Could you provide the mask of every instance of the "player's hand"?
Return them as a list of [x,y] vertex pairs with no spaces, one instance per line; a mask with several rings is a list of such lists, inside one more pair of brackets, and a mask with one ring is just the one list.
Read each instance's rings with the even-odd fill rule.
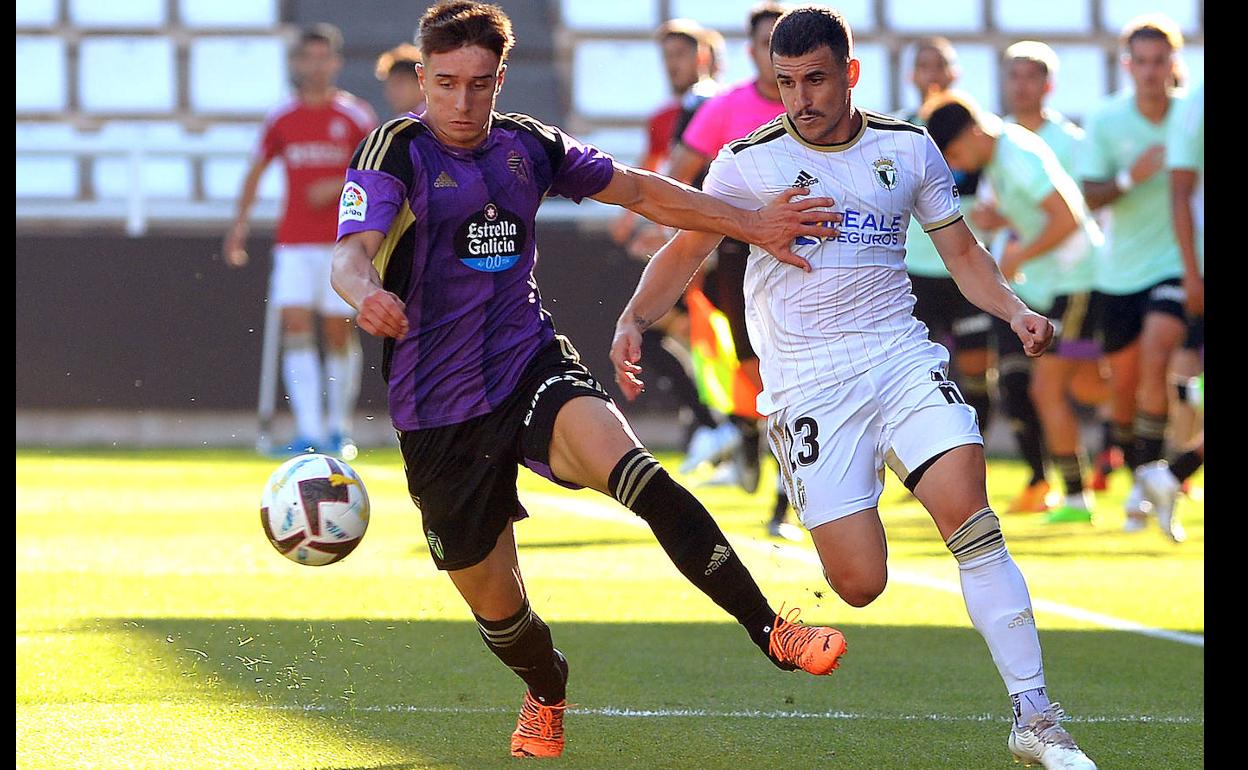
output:
[[615,381],[629,403],[633,401],[644,391],[644,382],[637,377],[643,370],[637,363],[641,357],[642,330],[636,323],[624,321],[617,324],[609,356],[615,372]]
[[1054,334],[1054,327],[1046,317],[1026,309],[1014,316],[1010,321],[1010,325],[1021,341],[1025,354],[1029,357],[1040,357],[1050,345]]
[[975,206],[969,213],[969,219],[976,230],[987,232],[1009,226],[1009,221],[991,204],[982,203]]
[[1144,183],[1163,168],[1165,159],[1165,144],[1155,144],[1150,147],[1135,160],[1130,169],[1131,176],[1135,184]]
[[305,193],[305,199],[312,208],[322,208],[338,202],[342,194],[344,183],[342,179],[335,177],[331,177],[319,180],[309,185]]
[[1185,308],[1189,317],[1204,316],[1204,284],[1203,277],[1198,274],[1185,273],[1182,280],[1182,284],[1185,295]]
[[1015,240],[1012,240],[1004,247],[999,265],[999,268],[1004,278],[1008,281],[1013,281],[1019,269],[1023,263],[1023,251],[1019,242]]
[[627,251],[630,256],[647,262],[671,237],[673,232],[671,228],[662,227],[651,223],[645,223],[627,245]]
[[372,335],[400,339],[408,333],[409,326],[404,303],[393,293],[377,288],[367,295],[360,304],[357,321],[361,329]]
[[834,226],[843,220],[842,214],[828,210],[835,202],[833,198],[819,197],[793,201],[794,197],[809,194],[809,188],[788,188],[766,206],[756,212],[757,217],[747,229],[748,236],[745,240],[761,247],[780,261],[800,268],[806,272],[811,272],[812,268],[808,261],[796,255],[791,249],[794,239],[802,235],[818,238],[835,238],[840,233]]
[[636,224],[637,215],[629,209],[622,209],[619,215],[614,218],[611,223],[608,232],[614,243],[621,245],[626,244],[631,237]]
[[227,234],[223,242],[222,252],[227,265],[237,268],[244,267],[248,262],[249,258],[245,248],[245,243],[249,228],[245,223],[236,223]]

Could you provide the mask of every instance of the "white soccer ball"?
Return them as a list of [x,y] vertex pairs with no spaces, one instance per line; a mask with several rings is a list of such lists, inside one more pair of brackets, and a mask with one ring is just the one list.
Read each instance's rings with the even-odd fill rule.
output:
[[344,558],[359,544],[367,527],[370,509],[368,495],[360,477],[346,462],[323,454],[302,454],[284,463],[270,477],[262,494],[261,519],[265,534],[279,553],[300,564],[319,566],[329,564]]

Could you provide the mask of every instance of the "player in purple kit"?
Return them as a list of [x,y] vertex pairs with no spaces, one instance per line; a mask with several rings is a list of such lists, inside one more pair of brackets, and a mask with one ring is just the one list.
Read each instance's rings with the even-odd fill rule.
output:
[[499,7],[465,0],[447,0],[427,10],[420,23],[426,114],[388,121],[361,143],[347,171],[331,280],[338,293],[357,309],[361,329],[385,338],[383,363],[393,423],[398,431],[410,493],[421,510],[423,528],[436,566],[445,571],[470,606],[487,647],[529,685],[510,746],[514,756],[559,756],[562,752],[568,662],[553,645],[550,630],[529,606],[518,563],[512,524],[527,515],[516,494],[519,463],[566,487],[592,487],[615,498],[644,519],[681,573],[744,626],[754,643],[781,669],[830,674],[846,646],[836,629],[795,624],[775,613],[706,509],[672,479],[638,441],[611,400],[543,310],[535,278],[535,213],[545,194],[617,204],[669,226],[726,233],[785,256],[797,234],[827,235],[825,224],[840,220],[825,197],[792,204],[793,190],[759,212],[738,209],[664,177],[615,163],[611,157],[527,116],[493,112],[513,40],[510,21]]

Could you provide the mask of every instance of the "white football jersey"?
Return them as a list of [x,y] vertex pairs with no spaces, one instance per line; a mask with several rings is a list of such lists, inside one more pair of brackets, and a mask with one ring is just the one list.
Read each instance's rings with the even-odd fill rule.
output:
[[809,187],[811,196],[834,198],[833,209],[845,215],[836,238],[798,237],[792,249],[812,264],[811,274],[782,263],[755,245],[751,248],[745,280],[746,317],[750,341],[759,356],[764,389],[758,400],[758,410],[766,415],[833,386],[927,340],[927,328],[912,315],[915,301],[904,263],[906,231],[912,213],[929,233],[961,219],[957,189],[951,171],[924,128],[878,113],[862,111],[864,119],[860,132],[844,144],[823,146],[804,141],[785,114],[722,149],[710,167],[702,188],[709,194],[743,208],[759,209],[789,187]]

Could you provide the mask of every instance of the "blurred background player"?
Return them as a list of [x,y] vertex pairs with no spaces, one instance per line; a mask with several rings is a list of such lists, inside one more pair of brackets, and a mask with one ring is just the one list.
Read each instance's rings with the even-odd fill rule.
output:
[[[675,142],[697,109],[720,89],[714,78],[715,45],[722,45],[722,36],[689,19],[672,19],[660,26],[654,36],[661,49],[666,74],[673,98],[659,107],[647,120],[647,150],[640,167],[657,172],[665,165]],[[643,353],[657,388],[670,390],[681,407],[689,413],[694,424],[687,441],[687,457],[700,457],[708,452],[704,445],[718,443],[718,437],[726,430],[735,436],[735,428],[716,415],[700,397],[690,357],[689,322],[686,308],[682,304],[657,322],[643,337]],[[611,232],[613,239],[626,247],[630,255],[645,260],[665,241],[665,228],[645,221],[626,208],[613,221]],[[681,471],[690,472],[699,462],[687,461]]]
[[[1018,294],[1032,310],[1066,319],[1055,331],[1056,344],[1037,361],[1032,387],[1044,426],[1044,436],[1067,485],[1066,503],[1050,514],[1055,521],[1091,521],[1092,502],[1084,495],[1079,459],[1079,424],[1067,397],[1077,367],[1091,363],[1075,357],[1084,354],[1093,331],[1086,312],[1096,249],[1103,241],[1102,234],[1088,211],[1076,183],[1044,139],[1022,125],[1005,121],[959,98],[950,97],[931,106],[927,118],[928,127],[952,169],[980,174],[993,191],[994,213],[1012,233],[999,259],[1002,276],[1027,292]],[[1006,407],[1013,415],[1021,408],[1018,399],[1030,404],[1025,366],[1010,366],[1013,352],[1002,343],[1001,377],[1022,380],[1003,390],[1007,399],[1016,399]],[[1069,138],[1055,119],[1052,129]],[[1017,337],[1007,325],[999,333]]]
[[[707,101],[690,121],[672,155],[668,173],[677,180],[698,185],[714,157],[727,143],[744,137],[784,112],[768,48],[772,29],[786,9],[782,4],[767,2],[754,6],[748,15],[749,56],[756,69],[756,77],[728,88],[725,92]],[[733,390],[733,413],[730,418],[739,435],[723,430],[718,443],[707,442],[699,453],[690,452],[689,463],[713,462],[732,454],[737,481],[749,493],[758,489],[761,457],[761,432],[754,400],[762,388],[758,359],[748,335],[745,318],[744,280],[749,251],[748,245],[727,237],[717,247],[714,267],[703,272],[701,286],[710,302],[726,316],[739,369],[733,374],[743,382]],[[772,514],[766,528],[769,534],[793,540],[801,539],[800,530],[786,522],[788,500],[778,479]]]
[[[283,380],[296,424],[296,436],[283,448],[288,452],[321,451],[354,456],[351,429],[352,414],[358,398],[361,362],[358,338],[353,326],[354,310],[332,290],[329,280],[343,176],[355,147],[378,122],[369,104],[334,85],[342,64],[342,35],[333,25],[318,24],[301,33],[290,60],[296,97],[269,114],[256,152],[242,184],[235,220],[224,241],[224,252],[229,265],[240,268],[249,262],[245,244],[249,229],[248,220],[262,173],[274,158],[282,158],[287,178],[287,196],[276,236],[268,301],[281,311]],[[314,320],[319,314],[325,349],[324,367],[317,347]]]
[[[931,340],[947,345],[952,354],[952,374],[968,404],[974,408],[980,422],[981,433],[987,433],[992,407],[988,376],[992,316],[970,303],[958,289],[930,239],[924,235],[920,225],[912,218],[907,234],[906,266],[916,301],[914,314],[928,329]],[[915,45],[911,82],[917,91],[920,106],[949,91],[959,76],[956,50],[945,37],[922,37]],[[1047,488],[1044,479],[1043,457],[1026,456],[1032,476],[1021,496],[1007,507],[1006,512],[1042,509]],[[958,188],[961,210],[969,225],[978,186],[978,176],[954,169],[954,181]],[[903,114],[903,120],[922,125],[922,120],[916,110]]]
[[[1133,85],[1109,97],[1091,111],[1087,123],[1087,140],[1080,153],[1079,174],[1088,205],[1094,209],[1108,205],[1111,215],[1106,249],[1098,263],[1098,329],[1110,369],[1113,407],[1111,437],[1131,469],[1162,459],[1168,414],[1168,366],[1172,355],[1183,343],[1187,332],[1182,260],[1173,225],[1168,180],[1164,170],[1166,136],[1178,112],[1171,108],[1183,94],[1173,88],[1183,39],[1174,22],[1159,14],[1133,19],[1122,32],[1123,62]],[[1136,479],[1125,503],[1127,531],[1142,530],[1152,507]]]
[[421,61],[419,48],[409,43],[403,43],[379,55],[375,65],[375,78],[383,83],[383,94],[391,115],[400,116],[408,113],[419,114],[425,110],[425,99],[415,67]]
[[[1203,357],[1204,299],[1203,269],[1204,265],[1203,188],[1204,166],[1204,86],[1203,81],[1180,103],[1173,107],[1177,114],[1171,122],[1166,141],[1166,166],[1168,170],[1173,224],[1183,263],[1183,284],[1189,324],[1184,350],[1199,362]],[[1177,543],[1185,540],[1185,533],[1175,509],[1181,486],[1203,463],[1204,446],[1202,429],[1190,443],[1181,437],[1175,443],[1184,448],[1169,459],[1140,465],[1139,475],[1145,496],[1154,508],[1162,531]],[[1179,384],[1182,400],[1194,408],[1203,409],[1203,377],[1184,377],[1185,372],[1180,373]]]

